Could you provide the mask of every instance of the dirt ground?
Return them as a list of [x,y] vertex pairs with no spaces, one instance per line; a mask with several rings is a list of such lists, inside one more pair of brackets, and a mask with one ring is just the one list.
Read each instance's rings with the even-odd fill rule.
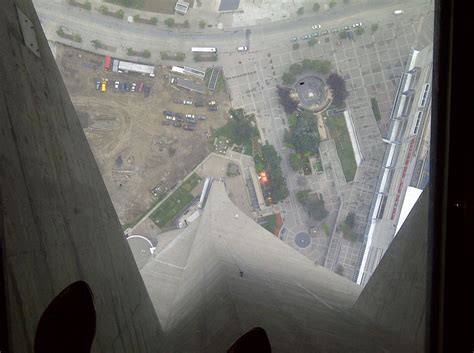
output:
[[[166,70],[157,66],[154,78],[134,74],[103,72],[103,57],[58,44],[56,59],[72,101],[84,123],[84,130],[101,172],[120,220],[124,224],[132,222],[150,207],[154,199],[150,190],[160,183],[171,188],[209,154],[212,148],[209,142],[209,138],[212,128],[217,128],[225,124],[230,106],[226,93],[222,92],[211,98],[219,103],[219,112],[208,112],[205,106],[201,108],[176,104],[172,100],[176,98],[195,100],[199,98],[207,102],[210,96],[178,90],[170,85],[165,76],[170,74]],[[162,125],[164,110],[178,112],[205,115],[209,118],[205,121],[199,121],[196,130],[191,132],[176,127]],[[143,93],[120,92],[113,89],[114,80],[122,82],[143,82],[153,87],[150,96],[145,98]],[[95,81],[109,78],[109,87],[105,93],[96,90]]]

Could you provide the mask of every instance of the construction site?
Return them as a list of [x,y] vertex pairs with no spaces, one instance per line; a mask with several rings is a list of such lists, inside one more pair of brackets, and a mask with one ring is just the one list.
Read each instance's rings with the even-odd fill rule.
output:
[[[226,123],[230,104],[225,88],[211,92],[198,93],[181,88],[170,82],[172,72],[166,67],[156,66],[154,74],[150,75],[128,72],[115,72],[104,69],[104,56],[87,52],[60,44],[56,44],[56,60],[72,101],[77,111],[83,128],[105,182],[113,203],[122,225],[131,224],[151,207],[159,201],[161,194],[170,190],[210,153],[212,148],[209,142],[213,131]],[[171,111],[180,116],[186,116],[188,125],[177,122],[168,122],[163,115],[163,111]],[[220,109],[208,109],[207,102],[212,100]],[[187,104],[182,102],[200,102],[200,104]],[[198,122],[191,119],[200,118]]]

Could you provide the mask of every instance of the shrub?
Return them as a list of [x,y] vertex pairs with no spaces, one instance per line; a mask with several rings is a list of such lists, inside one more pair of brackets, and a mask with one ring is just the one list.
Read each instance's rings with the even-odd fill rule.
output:
[[168,18],[163,22],[169,27],[173,27],[175,23],[175,20],[172,18]]

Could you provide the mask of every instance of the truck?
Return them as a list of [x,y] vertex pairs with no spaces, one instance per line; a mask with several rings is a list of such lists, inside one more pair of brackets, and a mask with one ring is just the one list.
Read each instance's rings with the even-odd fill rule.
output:
[[111,57],[107,55],[106,57],[105,55],[104,68],[105,71],[109,71],[111,67],[111,62],[112,58]]

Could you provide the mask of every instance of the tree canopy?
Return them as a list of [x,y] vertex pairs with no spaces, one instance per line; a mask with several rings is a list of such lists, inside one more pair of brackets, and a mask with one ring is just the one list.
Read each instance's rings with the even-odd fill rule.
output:
[[338,107],[342,106],[345,100],[348,96],[348,93],[346,89],[345,81],[342,77],[335,73],[331,73],[333,74],[330,74],[327,80],[327,84],[329,85],[333,92],[333,104],[337,107]]
[[292,90],[289,88],[282,86],[277,86],[277,91],[279,98],[280,103],[283,107],[286,113],[289,114],[293,113],[297,108],[299,103],[299,101],[294,99],[295,98],[291,96]]
[[318,152],[320,138],[315,124],[313,114],[305,112],[301,112],[299,117],[297,118],[293,127],[290,127],[290,132],[284,137],[288,140],[286,142],[293,146],[297,153],[305,153],[314,154]]
[[270,191],[272,198],[273,202],[276,203],[288,197],[289,193],[287,186],[285,178],[283,176],[280,164],[281,158],[277,153],[274,147],[267,142],[266,144],[262,146],[262,152],[265,164],[265,168],[269,175],[269,181]]
[[305,208],[310,216],[314,219],[319,221],[326,218],[329,213],[326,209],[324,201],[322,198],[310,193],[309,189],[308,190],[300,191],[296,194],[297,199]]

